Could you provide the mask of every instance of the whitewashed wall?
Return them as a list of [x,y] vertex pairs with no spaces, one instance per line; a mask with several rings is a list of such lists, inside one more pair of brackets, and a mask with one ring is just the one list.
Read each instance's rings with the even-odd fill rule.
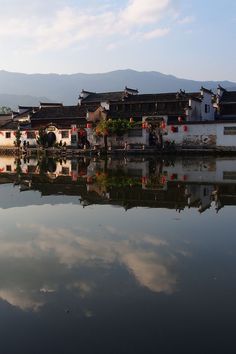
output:
[[192,108],[187,112],[189,112],[189,116],[188,120],[191,121],[200,121],[201,119],[201,103],[202,102],[191,99],[189,101],[189,106]]
[[[16,139],[15,135],[13,130],[0,130],[0,146],[5,147],[13,147],[15,146],[14,143]],[[10,138],[6,138],[6,133],[10,132],[11,136]]]
[[[178,132],[171,132],[171,125],[166,128],[167,134],[163,136],[163,141],[174,142],[178,146],[200,146],[198,147],[207,146],[212,147],[216,146],[216,124],[201,124],[199,121],[199,124],[188,124],[178,125]],[[184,131],[184,127],[187,127],[187,131]]]
[[0,173],[9,173],[7,174],[15,173],[16,171],[16,159],[12,156],[1,156],[0,159]]
[[[108,147],[110,146],[124,148],[126,141],[128,145],[130,144],[139,145],[137,144],[144,145],[148,145],[149,143],[149,131],[146,129],[142,129],[142,136],[138,137],[129,137],[128,134],[124,134],[122,137],[114,136],[108,137]],[[99,147],[104,147],[104,138],[102,137],[98,137],[94,134],[94,130],[89,128],[86,129],[87,133],[87,138],[92,148],[96,145],[101,146]]]
[[236,150],[236,134],[234,135],[225,135],[224,132],[224,128],[227,127],[235,127],[235,131],[236,129],[236,122],[234,123],[229,123],[217,124],[216,129],[217,127],[217,146],[221,148],[231,149],[232,150]]
[[[201,112],[201,116],[203,121],[208,120],[214,120],[214,109],[212,101],[212,94],[209,93],[203,90],[202,91],[202,95]],[[205,109],[205,105],[209,106],[209,110],[206,114]]]

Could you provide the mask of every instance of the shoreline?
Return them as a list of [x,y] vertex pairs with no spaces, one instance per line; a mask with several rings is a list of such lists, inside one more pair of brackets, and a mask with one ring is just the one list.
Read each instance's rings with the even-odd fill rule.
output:
[[236,156],[236,149],[223,148],[197,147],[178,147],[166,149],[150,148],[150,147],[143,149],[118,149],[120,148],[105,151],[104,149],[86,149],[68,148],[64,149],[52,148],[26,148],[26,149],[7,147],[0,147],[0,156],[17,156],[15,157],[23,156],[30,157],[42,155],[59,157],[82,156],[102,156],[106,155],[110,156],[114,155],[118,156],[133,155],[141,156],[156,155],[160,156],[165,155],[222,155],[227,155]]

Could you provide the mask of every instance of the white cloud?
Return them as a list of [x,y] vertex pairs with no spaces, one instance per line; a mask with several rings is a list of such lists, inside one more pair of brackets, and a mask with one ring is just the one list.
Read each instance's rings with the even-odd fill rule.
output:
[[194,22],[195,20],[194,16],[187,16],[183,18],[178,20],[178,23],[181,24],[189,24]]
[[164,11],[168,9],[168,7],[170,4],[170,0],[130,0],[126,8],[124,9],[122,15],[121,13],[121,18],[128,23],[137,25],[142,24],[147,24],[157,22],[163,14]]
[[[170,32],[170,28],[158,29],[153,29],[149,26],[156,26],[160,20],[164,18],[172,7],[172,0],[129,0],[125,6],[118,9],[109,7],[93,8],[85,8],[69,6],[65,6],[63,2],[59,2],[59,7],[55,5],[55,11],[52,6],[46,15],[42,15],[41,11],[36,12],[40,7],[38,6],[27,9],[27,16],[19,16],[13,12],[13,14],[6,16],[3,9],[0,15],[0,40],[14,41],[20,45],[22,50],[29,49],[40,51],[62,49],[79,44],[83,41],[103,39],[112,39],[114,43],[121,38],[133,37],[136,34],[143,33],[145,39],[157,38],[165,35]],[[24,5],[23,9],[26,8],[27,1],[24,1]]]
[[170,32],[170,28],[159,28],[157,29],[156,29],[152,31],[144,33],[143,36],[144,39],[152,39],[159,38],[165,36]]

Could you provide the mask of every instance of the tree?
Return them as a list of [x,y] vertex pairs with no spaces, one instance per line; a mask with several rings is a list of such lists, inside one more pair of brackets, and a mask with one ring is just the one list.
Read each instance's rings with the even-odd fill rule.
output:
[[104,138],[104,142],[105,150],[107,150],[107,140],[108,136],[111,136],[116,135],[121,136],[134,126],[134,123],[127,120],[120,119],[116,119],[116,120],[111,119],[105,120],[107,119],[101,119],[97,126],[95,130],[97,135],[99,136],[103,136]]
[[6,106],[0,106],[0,114],[11,114],[12,112],[11,108]]
[[15,133],[15,138],[16,138],[14,142],[15,146],[19,148],[21,144],[21,135],[22,135],[20,130],[18,127],[18,129]]
[[39,129],[39,134],[37,140],[37,144],[41,146],[44,146],[46,142],[46,138],[47,136],[44,129],[42,128]]

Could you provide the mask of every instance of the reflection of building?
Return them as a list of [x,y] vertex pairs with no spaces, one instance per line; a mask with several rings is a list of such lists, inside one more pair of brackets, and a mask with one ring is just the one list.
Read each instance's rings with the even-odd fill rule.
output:
[[56,195],[79,196],[83,205],[96,204],[109,204],[122,206],[126,209],[134,207],[167,208],[181,210],[187,207],[193,207],[202,212],[213,206],[217,211],[225,205],[236,205],[236,159],[211,158],[197,159],[183,159],[160,161],[153,159],[146,160],[141,158],[137,159],[112,159],[104,160],[84,158],[75,158],[71,160],[61,159],[57,160],[50,158],[40,160],[32,159],[25,159],[17,160],[13,157],[1,157],[0,162],[0,184],[11,183],[19,184],[21,191],[31,190],[40,191],[42,196]]

